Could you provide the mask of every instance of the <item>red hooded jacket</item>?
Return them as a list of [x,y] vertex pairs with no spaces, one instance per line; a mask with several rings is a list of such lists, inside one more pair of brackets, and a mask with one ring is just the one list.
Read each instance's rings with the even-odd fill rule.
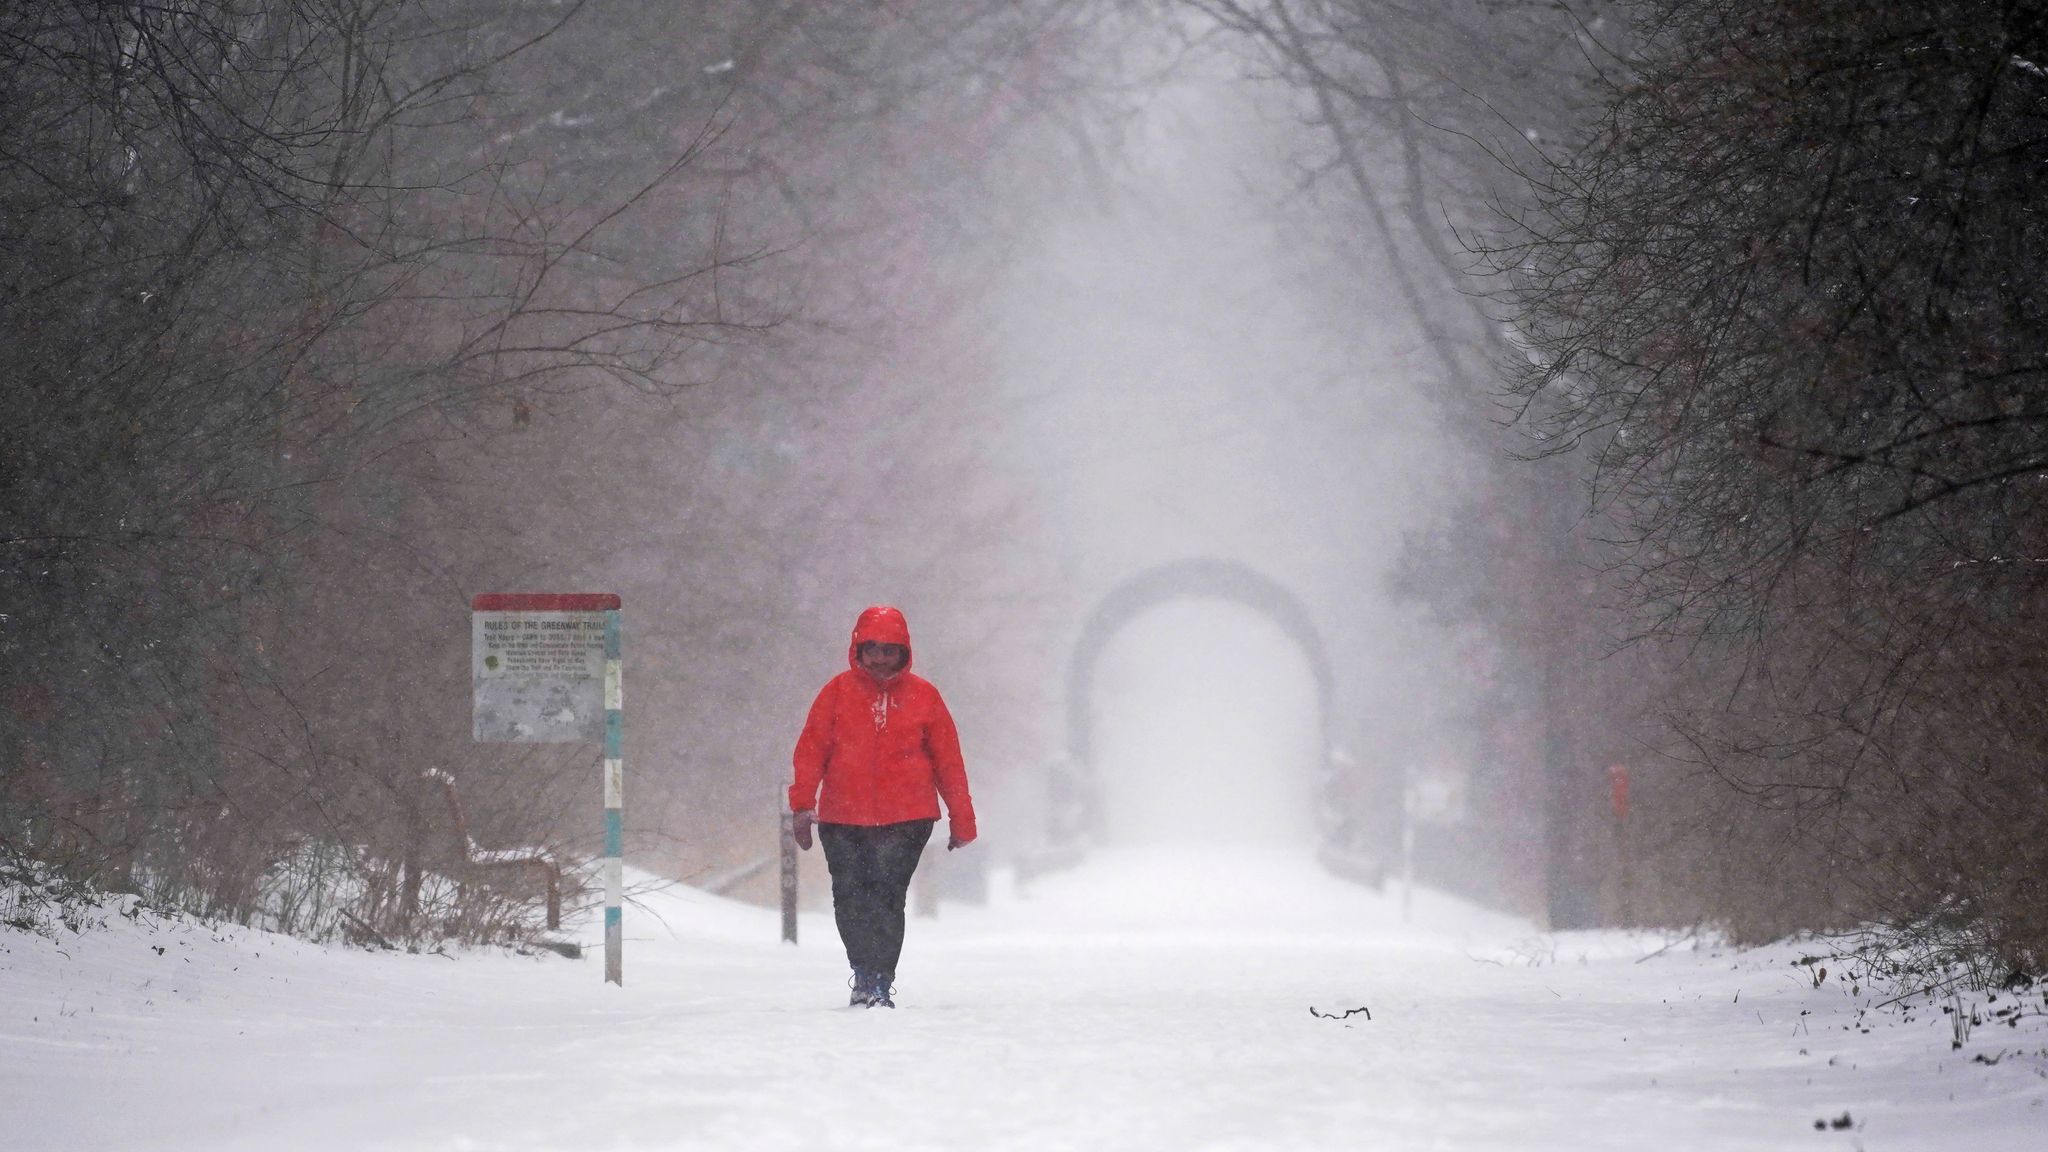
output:
[[791,811],[816,809],[819,822],[871,826],[938,817],[943,796],[951,834],[964,841],[977,836],[975,817],[956,727],[936,687],[911,672],[908,656],[901,671],[881,681],[859,666],[858,647],[865,641],[911,645],[905,617],[894,607],[878,606],[863,610],[854,628],[848,652],[849,669],[826,683],[811,707],[793,755],[794,781],[788,794]]

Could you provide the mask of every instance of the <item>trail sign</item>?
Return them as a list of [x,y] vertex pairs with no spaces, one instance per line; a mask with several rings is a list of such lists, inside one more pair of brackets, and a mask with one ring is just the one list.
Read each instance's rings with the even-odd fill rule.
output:
[[473,738],[482,742],[603,742],[606,981],[622,984],[623,793],[621,600],[616,594],[486,593],[472,600]]
[[478,594],[472,602],[473,738],[478,741],[552,743],[602,740],[604,735],[605,634],[607,613],[616,612],[621,602],[615,594]]

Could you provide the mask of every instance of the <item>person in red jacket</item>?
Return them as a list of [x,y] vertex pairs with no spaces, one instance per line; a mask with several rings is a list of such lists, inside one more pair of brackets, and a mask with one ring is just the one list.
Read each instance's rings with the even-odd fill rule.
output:
[[853,970],[851,1005],[894,1007],[892,983],[903,943],[907,889],[944,804],[949,823],[948,850],[960,848],[977,838],[976,822],[956,727],[936,687],[910,672],[911,648],[906,618],[894,607],[874,606],[862,611],[854,627],[848,654],[849,669],[828,682],[813,702],[793,755],[794,779],[789,794],[795,841],[807,851],[815,825],[831,875],[835,920]]

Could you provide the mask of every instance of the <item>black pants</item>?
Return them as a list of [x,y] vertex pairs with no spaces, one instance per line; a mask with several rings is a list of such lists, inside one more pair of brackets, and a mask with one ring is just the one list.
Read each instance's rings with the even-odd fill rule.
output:
[[851,966],[893,978],[905,935],[905,910],[908,887],[936,821],[928,819],[876,826],[821,823],[818,830],[831,877],[835,918]]

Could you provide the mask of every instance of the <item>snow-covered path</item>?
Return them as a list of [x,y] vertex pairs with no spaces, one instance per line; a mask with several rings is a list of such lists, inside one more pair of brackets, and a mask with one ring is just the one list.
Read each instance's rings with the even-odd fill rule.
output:
[[[603,986],[597,960],[382,955],[320,948],[258,933],[130,922],[64,941],[0,934],[0,1145],[13,1150],[636,1149],[1337,1149],[1341,1148],[2038,1149],[2048,1145],[2048,1020],[1980,1030],[1956,1053],[1944,1016],[1857,1015],[1870,996],[1806,978],[1794,950],[1705,951],[1619,934],[1536,936],[1514,922],[1424,894],[1408,927],[1393,902],[1321,877],[1305,862],[1247,858],[1218,865],[1134,855],[1040,882],[1025,898],[914,923],[895,1011],[847,1009],[830,921],[807,917],[801,949],[775,944],[773,915],[679,889],[647,897],[631,918],[626,988]],[[1816,1132],[1814,1121],[1847,1113],[1852,1126]]]

